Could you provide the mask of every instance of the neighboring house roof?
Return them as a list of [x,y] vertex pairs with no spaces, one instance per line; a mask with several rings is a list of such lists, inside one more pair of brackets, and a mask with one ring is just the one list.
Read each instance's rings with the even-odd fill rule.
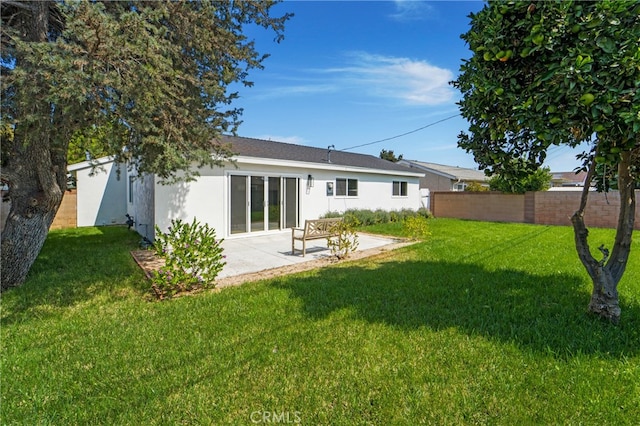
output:
[[424,175],[421,171],[412,170],[407,166],[369,155],[353,153],[337,150],[312,147],[287,143],[242,137],[224,135],[219,139],[223,143],[231,143],[231,151],[242,157],[250,157],[299,162],[312,163],[325,166],[343,166],[406,174]]
[[448,178],[452,180],[469,181],[476,181],[483,182],[489,179],[484,173],[483,171],[455,166],[442,165],[440,164],[410,160],[401,160],[399,163],[408,165],[409,167],[416,168],[420,170],[437,174]]
[[586,180],[587,172],[581,171],[576,174],[575,172],[552,172],[552,183],[557,186],[570,186],[577,187],[584,186],[585,178]]

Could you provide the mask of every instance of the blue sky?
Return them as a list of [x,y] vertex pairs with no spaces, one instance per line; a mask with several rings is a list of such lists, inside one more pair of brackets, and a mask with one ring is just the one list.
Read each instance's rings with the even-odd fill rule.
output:
[[[241,97],[235,104],[244,110],[238,135],[325,148],[333,144],[335,148],[378,156],[382,149],[392,150],[404,158],[470,168],[477,168],[472,156],[457,147],[457,134],[468,129],[467,122],[458,115],[459,93],[447,83],[457,77],[462,58],[469,58],[470,52],[459,35],[467,31],[469,23],[468,14],[482,9],[481,1],[448,1],[426,2],[404,0],[400,1],[286,1],[274,7],[274,13],[292,12],[296,15],[287,22],[284,40],[278,44],[273,42],[273,33],[254,28],[246,35],[255,39],[258,51],[272,55],[263,63],[265,69],[252,71],[248,79],[255,83],[254,87],[238,89]],[[547,164],[554,171],[569,171],[578,166],[574,151],[564,147],[554,147],[549,151]],[[371,142],[393,138],[379,143]]]

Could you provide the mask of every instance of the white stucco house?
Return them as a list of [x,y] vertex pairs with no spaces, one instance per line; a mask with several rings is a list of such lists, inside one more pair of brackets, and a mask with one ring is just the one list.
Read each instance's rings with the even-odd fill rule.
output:
[[124,165],[115,163],[111,157],[105,157],[90,161],[86,161],[67,166],[68,172],[72,175],[76,183],[77,193],[77,227],[88,226],[99,226],[117,224],[124,224],[126,220],[127,206],[126,200],[127,194],[127,171]]
[[419,182],[423,172],[372,156],[271,141],[222,135],[221,142],[231,144],[235,162],[219,167],[199,169],[200,175],[195,181],[164,185],[153,175],[138,176],[135,171],[128,171],[125,199],[127,213],[134,218],[136,231],[153,240],[155,224],[164,233],[174,218],[189,221],[196,219],[214,228],[219,238],[231,238],[275,232],[303,225],[305,219],[315,219],[331,211],[343,212],[348,209],[382,209],[386,210],[415,209],[420,207]]

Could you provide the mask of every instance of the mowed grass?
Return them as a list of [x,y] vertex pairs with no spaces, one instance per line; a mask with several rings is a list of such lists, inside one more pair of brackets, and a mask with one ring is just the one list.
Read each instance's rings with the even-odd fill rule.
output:
[[[149,301],[144,278],[129,255],[139,237],[123,228],[88,228],[52,232],[25,285],[2,295],[1,424],[220,424],[289,423],[337,425],[372,424],[636,424],[640,416],[640,249],[637,232],[627,273],[619,286],[623,316],[617,327],[586,314],[591,284],[576,256],[571,228],[436,219],[430,221],[431,240],[369,259],[342,263],[318,270],[162,302]],[[591,232],[593,247],[612,241],[613,231],[596,229]],[[402,229],[391,223],[375,230],[402,235]]]

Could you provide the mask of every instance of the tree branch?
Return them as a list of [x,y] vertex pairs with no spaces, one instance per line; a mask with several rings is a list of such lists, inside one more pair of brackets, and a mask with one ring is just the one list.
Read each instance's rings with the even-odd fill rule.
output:
[[33,7],[29,4],[24,2],[9,0],[2,0],[2,4],[6,6],[11,6],[25,10],[32,11],[33,11]]
[[635,181],[631,174],[632,158],[632,151],[626,151],[621,154],[621,160],[618,167],[618,184],[620,199],[620,209],[618,222],[616,232],[616,236],[611,257],[606,266],[610,271],[615,280],[619,280],[622,276],[626,267],[631,247],[632,235],[634,226],[636,202],[635,197]]
[[571,219],[574,230],[574,238],[577,252],[581,261],[591,276],[595,276],[595,272],[599,264],[590,252],[588,242],[588,236],[589,232],[584,223],[584,213],[587,204],[589,191],[596,167],[595,156],[591,161],[584,184],[579,208],[574,214]]

